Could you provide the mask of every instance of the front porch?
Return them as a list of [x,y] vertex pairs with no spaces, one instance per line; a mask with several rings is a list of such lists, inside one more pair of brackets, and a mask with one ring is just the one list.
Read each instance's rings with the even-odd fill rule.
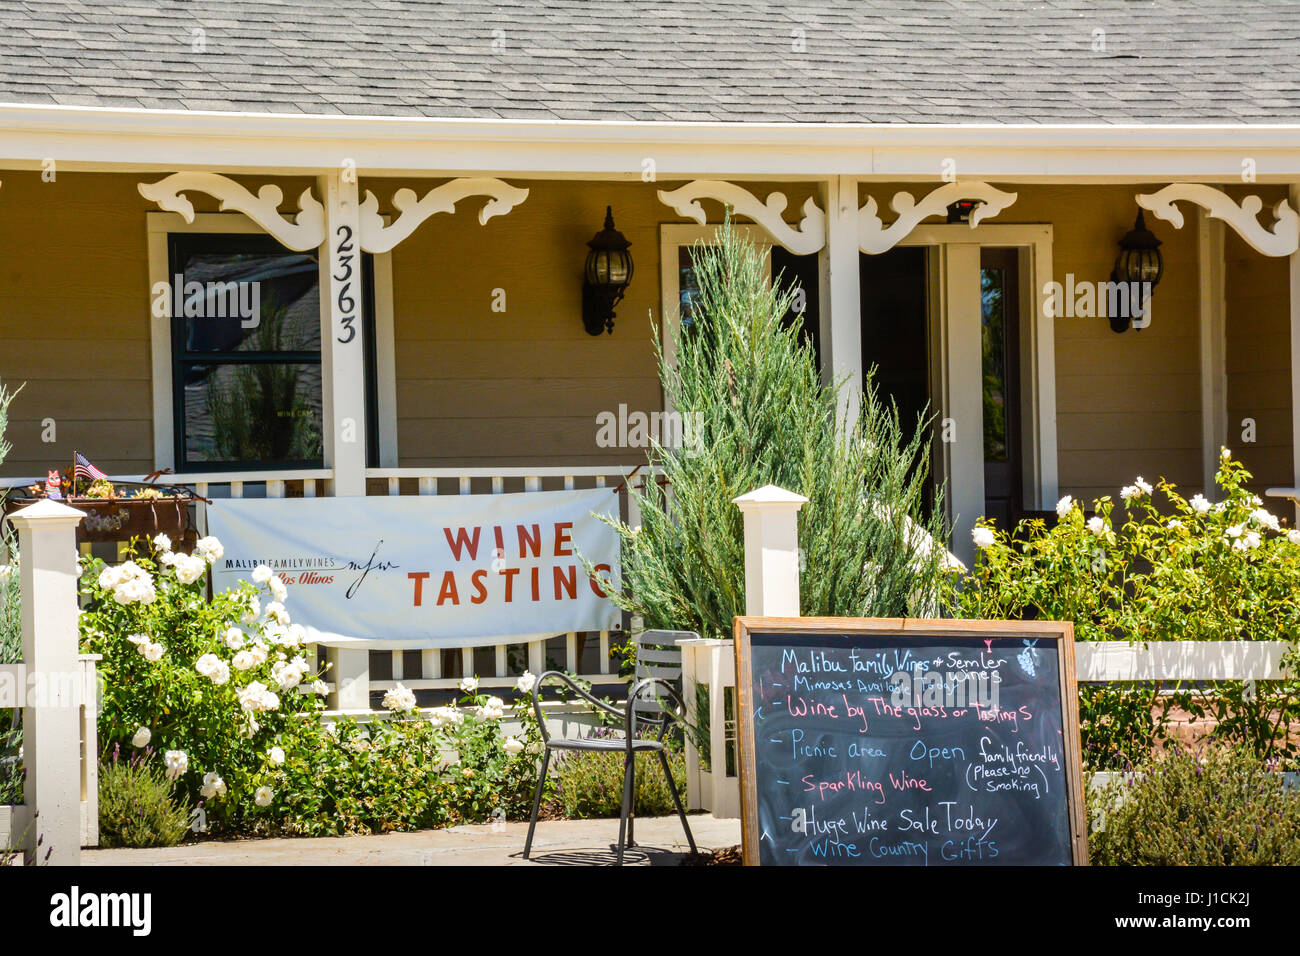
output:
[[[1297,201],[1296,189],[1279,182],[1230,185],[1196,154],[1172,152],[1096,182],[1081,168],[1027,175],[1012,149],[982,160],[988,175],[945,183],[918,157],[889,174],[826,176],[757,153],[729,153],[736,173],[720,178],[718,152],[691,165],[600,173],[577,163],[564,172],[498,160],[461,170],[85,160],[51,179],[17,151],[1,158],[0,380],[25,387],[12,406],[9,436],[15,449],[2,469],[5,484],[41,481],[48,468],[67,465],[75,448],[116,479],[170,469],[206,498],[478,494],[618,486],[643,479],[644,444],[626,430],[612,446],[601,437],[601,416],[663,412],[652,336],[678,323],[690,302],[690,243],[709,238],[728,206],[753,240],[770,250],[774,274],[797,278],[807,294],[801,321],[828,378],[860,383],[866,367],[880,367],[880,388],[907,412],[928,404],[935,417],[935,473],[946,482],[954,532],[950,548],[971,556],[970,528],[996,497],[1012,514],[1052,509],[1060,495],[1086,499],[1116,492],[1139,474],[1212,495],[1212,473],[1221,446],[1228,444],[1253,472],[1260,493],[1297,483],[1295,396],[1300,378],[1289,356],[1300,332],[1300,263],[1292,214],[1249,211]],[[368,712],[373,696],[398,683],[428,692],[453,688],[462,675],[479,674],[486,688],[512,685],[518,674],[557,665],[598,683],[617,679],[617,630],[450,651],[336,651],[334,708]],[[1167,221],[1169,204],[1145,198],[1147,224],[1162,242],[1164,267],[1146,327],[1116,334],[1104,314],[1052,314],[1050,287],[1105,283],[1142,196],[1153,197],[1174,178],[1197,184],[1181,195],[1182,229]],[[294,347],[254,342],[235,313],[196,326],[172,296],[173,278],[243,282],[250,275],[230,263],[267,262]],[[630,242],[635,271],[618,308],[613,334],[588,335],[582,321],[584,245],[612,206],[617,227]],[[292,400],[270,409],[269,417],[219,420],[220,371],[261,364],[297,368]],[[1004,351],[990,355],[989,282],[1000,282]],[[973,226],[945,218],[960,199],[976,202]],[[259,432],[284,419],[295,424],[268,446]],[[354,288],[347,281],[360,252],[367,261]],[[638,523],[621,493],[620,513]]]

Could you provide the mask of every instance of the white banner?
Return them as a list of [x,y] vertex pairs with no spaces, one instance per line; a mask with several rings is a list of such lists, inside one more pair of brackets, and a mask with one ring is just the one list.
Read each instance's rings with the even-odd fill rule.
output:
[[363,641],[372,649],[415,649],[514,642],[573,631],[610,629],[621,619],[618,610],[585,573],[579,554],[616,582],[619,578],[619,536],[595,515],[617,516],[618,497],[610,487],[589,490],[484,495],[215,500],[208,508],[208,533],[220,539],[226,553],[212,568],[214,592],[236,585],[262,563],[273,569],[289,587],[286,608],[293,622],[307,627],[309,640],[333,646]]

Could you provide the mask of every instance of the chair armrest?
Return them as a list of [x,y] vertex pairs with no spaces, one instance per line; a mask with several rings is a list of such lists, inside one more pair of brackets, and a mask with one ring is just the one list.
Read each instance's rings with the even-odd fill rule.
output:
[[625,716],[622,710],[604,701],[598,699],[578,686],[566,673],[555,671],[547,671],[538,677],[533,688],[533,705],[538,725],[544,741],[550,740],[540,706],[542,686],[548,680],[563,683],[570,690],[594,707],[615,717],[621,718]]

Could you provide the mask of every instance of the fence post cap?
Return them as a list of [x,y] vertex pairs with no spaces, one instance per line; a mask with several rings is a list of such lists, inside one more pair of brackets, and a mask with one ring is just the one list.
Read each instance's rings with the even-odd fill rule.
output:
[[806,497],[770,484],[733,499],[733,503],[743,512],[754,510],[784,510],[797,511],[808,501]]
[[86,516],[85,512],[76,509],[49,499],[43,499],[35,503],[10,514],[8,519],[13,523],[21,527],[32,521],[77,523]]

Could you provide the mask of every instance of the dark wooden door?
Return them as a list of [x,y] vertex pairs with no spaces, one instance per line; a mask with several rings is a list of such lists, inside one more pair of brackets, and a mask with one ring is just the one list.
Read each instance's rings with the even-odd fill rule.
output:
[[981,315],[983,435],[985,515],[994,519],[1000,528],[1012,527],[1022,506],[1022,470],[1019,359],[1019,252],[1013,248],[982,248],[981,253]]

